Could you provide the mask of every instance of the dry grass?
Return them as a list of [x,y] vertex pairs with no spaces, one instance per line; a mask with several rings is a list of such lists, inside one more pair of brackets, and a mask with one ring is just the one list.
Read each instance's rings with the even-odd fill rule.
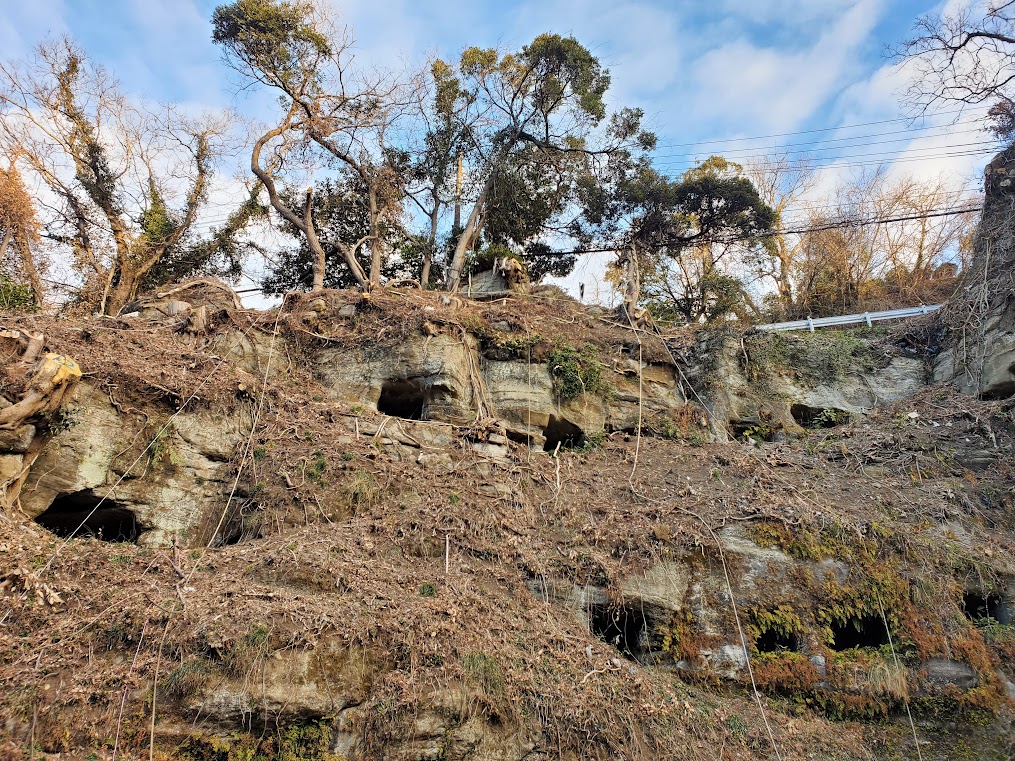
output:
[[[159,633],[180,599],[185,606],[170,622],[163,657],[160,718],[190,723],[186,698],[222,678],[256,680],[265,661],[332,641],[347,652],[370,652],[378,671],[369,688],[370,736],[377,746],[400,736],[436,693],[458,691],[462,715],[493,717],[503,726],[540,727],[540,748],[563,758],[715,758],[768,758],[771,749],[756,707],[745,693],[711,683],[687,684],[663,668],[606,668],[619,654],[591,636],[576,617],[529,594],[524,582],[531,577],[616,588],[619,581],[666,558],[714,556],[711,528],[765,521],[786,527],[790,536],[822,533],[830,524],[871,543],[905,575],[927,576],[937,589],[966,568],[1012,573],[1010,490],[1011,408],[932,391],[850,426],[813,433],[805,440],[753,448],[734,443],[693,446],[656,437],[643,438],[632,478],[634,443],[622,434],[609,435],[601,448],[552,459],[512,443],[509,464],[490,463],[465,445],[455,450],[452,472],[437,475],[378,450],[372,437],[357,434],[357,421],[378,423],[381,417],[332,404],[298,359],[322,342],[394,342],[426,321],[442,327],[510,319],[552,341],[556,335],[606,342],[619,354],[631,336],[572,304],[442,305],[434,294],[382,294],[349,321],[329,311],[308,326],[306,298],[287,304],[290,368],[270,380],[253,457],[243,469],[241,500],[216,510],[228,509],[226,532],[242,541],[210,550],[181,591],[174,561],[190,572],[198,556],[87,540],[74,541],[43,579],[65,602],[50,606],[6,595],[0,614],[11,608],[0,639],[0,713],[7,722],[8,751],[16,756],[33,721],[46,752],[84,752],[111,737],[122,688],[130,686],[124,742],[142,748],[144,701],[158,654],[156,638],[139,639],[144,626]],[[163,407],[188,393],[217,359],[166,328],[102,322],[99,326],[40,321],[55,347],[81,358],[125,411]],[[765,704],[783,758],[866,759],[882,745],[903,747],[905,732],[850,723],[836,725],[791,705]],[[0,552],[12,567],[39,568],[54,551],[54,539],[36,526],[0,520]],[[208,407],[253,403],[236,393],[245,376],[229,363],[200,399]],[[908,695],[905,675],[886,665],[864,673],[869,688],[899,701]],[[967,444],[998,451],[993,464],[971,476],[949,451]],[[943,540],[930,529],[940,520],[962,525],[975,549]],[[954,615],[955,603],[932,591],[921,611]],[[257,331],[269,324],[264,316],[230,315],[236,329]],[[178,741],[168,734],[158,738],[166,758]],[[345,304],[356,296],[339,292],[328,297]],[[138,665],[127,672],[140,640]]]

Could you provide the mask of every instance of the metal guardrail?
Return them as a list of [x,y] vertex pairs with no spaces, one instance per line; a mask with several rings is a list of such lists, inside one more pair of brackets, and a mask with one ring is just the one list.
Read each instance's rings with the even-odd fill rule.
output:
[[756,329],[766,331],[780,331],[807,330],[813,333],[815,328],[859,324],[865,324],[869,327],[873,322],[919,316],[927,314],[941,308],[942,304],[893,310],[811,319],[769,324],[756,326]]

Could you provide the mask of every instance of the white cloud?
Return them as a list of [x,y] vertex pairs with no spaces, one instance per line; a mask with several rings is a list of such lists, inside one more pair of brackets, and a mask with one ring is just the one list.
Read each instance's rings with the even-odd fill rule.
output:
[[694,72],[693,112],[711,122],[746,125],[743,131],[754,134],[792,129],[816,112],[858,72],[857,49],[866,43],[876,21],[880,7],[880,0],[862,0],[849,10],[839,15],[821,35],[812,38],[808,47],[795,51],[773,46],[760,46],[744,37],[707,52],[699,61]]

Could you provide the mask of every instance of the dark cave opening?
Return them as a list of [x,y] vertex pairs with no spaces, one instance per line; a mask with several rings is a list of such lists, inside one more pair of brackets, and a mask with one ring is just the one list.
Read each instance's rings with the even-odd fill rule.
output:
[[884,621],[880,616],[871,615],[832,622],[830,626],[833,635],[832,650],[841,651],[856,648],[877,648],[890,643],[889,633]]
[[848,423],[850,419],[850,413],[840,409],[815,407],[802,404],[792,404],[790,410],[792,417],[801,427],[814,429],[821,428],[831,428]]
[[543,432],[545,438],[544,451],[549,452],[555,451],[558,446],[562,449],[575,449],[584,446],[586,438],[582,429],[565,419],[556,417],[551,415],[548,423]]
[[985,619],[993,619],[1003,623],[1002,616],[1003,601],[1001,595],[994,593],[988,593],[977,591],[965,591],[962,598],[962,610],[968,620],[975,622]]
[[450,395],[449,389],[442,385],[432,385],[421,379],[392,379],[383,383],[377,405],[378,411],[386,415],[412,420],[428,420],[433,407]]
[[1004,383],[998,384],[989,390],[981,393],[979,397],[981,401],[999,401],[1008,399],[1015,395],[1015,382]]
[[646,628],[645,616],[639,611],[625,606],[605,605],[592,605],[589,610],[589,625],[591,633],[598,638],[612,645],[625,656],[633,657],[645,650]]
[[800,643],[798,637],[793,633],[788,634],[778,631],[774,627],[760,631],[755,643],[756,648],[759,653],[774,653],[790,651],[797,652],[800,650]]
[[47,510],[35,518],[35,522],[60,537],[92,537],[109,542],[135,542],[144,529],[139,523],[133,511],[115,500],[105,499],[89,491],[79,491],[56,498]]
[[747,439],[757,441],[772,442],[776,439],[777,430],[766,424],[747,420],[740,420],[732,419],[728,421],[728,429],[733,439],[740,441]]

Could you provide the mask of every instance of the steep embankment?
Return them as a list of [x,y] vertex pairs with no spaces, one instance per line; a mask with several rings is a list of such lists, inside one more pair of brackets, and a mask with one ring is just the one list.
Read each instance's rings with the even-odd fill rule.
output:
[[[942,386],[927,386],[924,360],[895,351],[888,337],[638,333],[566,300],[533,297],[483,304],[416,292],[336,293],[290,301],[280,313],[249,313],[212,299],[195,322],[186,306],[146,303],[130,320],[20,321],[21,328],[45,334],[45,350],[74,357],[84,373],[63,406],[0,432],[7,506],[0,527],[3,574],[0,710],[5,754],[128,757],[194,758],[478,758],[912,758],[915,732],[924,758],[1006,758],[1011,752],[1012,664],[1015,658],[1012,480],[1013,406],[1010,400],[979,401]],[[27,382],[12,338],[4,396],[14,402]]]

